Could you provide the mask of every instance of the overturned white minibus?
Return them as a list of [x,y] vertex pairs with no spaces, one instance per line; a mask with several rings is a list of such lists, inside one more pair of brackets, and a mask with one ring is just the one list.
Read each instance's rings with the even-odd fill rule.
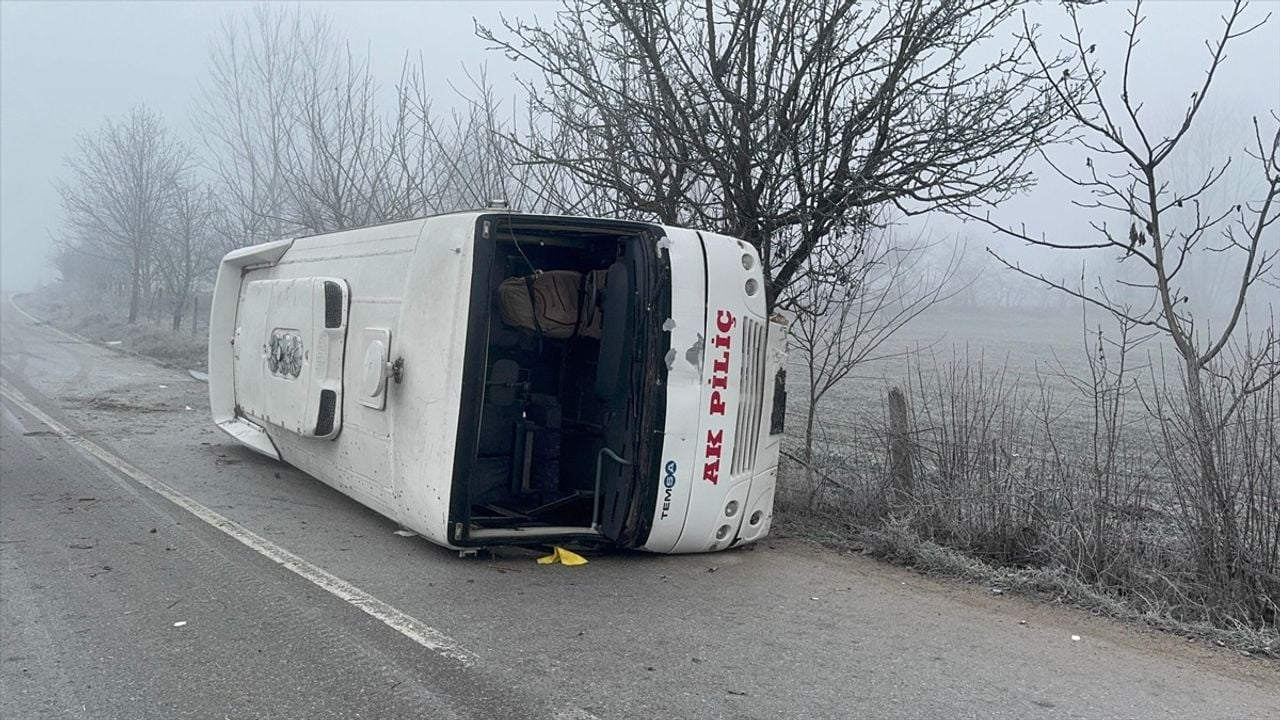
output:
[[210,320],[209,387],[213,420],[236,440],[265,455],[287,462],[436,543],[452,548],[577,542],[669,553],[717,551],[759,539],[770,529],[784,410],[785,319],[767,317],[759,257],[749,244],[717,234],[636,222],[523,214],[493,210],[451,214],[253,246],[227,254],[219,269]]

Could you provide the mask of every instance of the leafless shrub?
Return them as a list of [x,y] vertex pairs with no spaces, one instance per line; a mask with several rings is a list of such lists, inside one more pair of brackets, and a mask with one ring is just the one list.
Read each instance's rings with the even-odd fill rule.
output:
[[1043,503],[1042,488],[1033,487],[1032,465],[1025,460],[1035,443],[1023,430],[1035,426],[1019,379],[1010,377],[1005,366],[988,368],[983,357],[970,358],[967,351],[939,367],[935,358],[927,371],[920,361],[913,370],[911,391],[914,430],[919,464],[912,511],[921,530],[940,541],[1007,563],[1032,563],[1042,543],[1043,519],[1039,509]]
[[820,452],[819,415],[829,392],[862,366],[871,362],[906,358],[902,350],[890,350],[886,344],[905,325],[948,296],[955,264],[930,269],[926,261],[932,244],[922,236],[903,240],[891,230],[865,225],[857,238],[825,245],[812,255],[808,271],[794,283],[782,304],[796,316],[790,333],[790,348],[804,369],[805,406],[801,456],[795,459],[805,468],[809,497],[807,505],[812,510],[831,474],[817,470],[815,452]]
[[[1150,393],[1149,407],[1154,418],[1152,440],[1161,448],[1159,465],[1170,479],[1178,526],[1193,560],[1197,603],[1207,608],[1215,618],[1276,623],[1280,614],[1280,388],[1270,382],[1243,395],[1239,388],[1252,384],[1252,377],[1210,376],[1199,386],[1206,413],[1221,421],[1202,427],[1183,411],[1187,389],[1186,377],[1179,375],[1170,381],[1162,365],[1156,380],[1158,389]],[[1205,473],[1204,456],[1213,457],[1213,474]],[[1246,361],[1235,367],[1252,368]]]
[[349,47],[336,52],[306,55],[294,90],[297,96],[291,108],[293,129],[284,138],[283,188],[286,200],[279,213],[286,226],[309,234],[374,224],[390,219],[387,205],[394,192],[388,170],[391,158],[387,151],[382,115],[377,106],[377,86],[368,68],[368,56],[357,56]]
[[[1272,383],[1242,397],[1233,389],[1252,381],[1241,377],[1215,379],[1207,398],[1215,415],[1231,418],[1209,438],[1195,437],[1195,426],[1181,412],[1184,388],[1172,379],[1159,393],[1151,393],[1149,377],[1162,377],[1166,366],[1137,351],[1147,339],[1132,325],[1121,323],[1117,328],[1086,329],[1086,370],[1080,374],[1059,361],[1056,371],[1039,370],[1033,377],[1012,376],[1006,368],[960,351],[944,362],[928,357],[914,359],[910,379],[913,443],[917,457],[910,505],[887,512],[885,500],[892,477],[886,463],[850,462],[852,455],[815,454],[814,470],[829,477],[816,508],[817,515],[866,539],[893,537],[891,556],[928,566],[938,553],[971,566],[992,577],[1004,572],[1027,590],[1042,582],[1087,606],[1175,630],[1199,633],[1210,627],[1249,651],[1275,653],[1278,649],[1276,597],[1280,597],[1280,393]],[[1195,448],[1208,441],[1222,460],[1218,483],[1205,483]],[[883,435],[867,427],[860,439],[887,454]],[[805,488],[794,468],[784,480]],[[805,503],[793,497],[791,511]],[[903,550],[909,536],[916,548]],[[1149,411],[1162,421],[1147,422]]]
[[405,66],[398,91],[398,104],[392,132],[392,152],[408,214],[425,214],[485,206],[490,200],[501,199],[523,211],[599,215],[613,215],[618,208],[592,205],[590,193],[582,193],[565,169],[554,164],[524,163],[525,157],[509,138],[520,122],[514,103],[505,106],[489,81],[486,67],[468,75],[469,86],[449,88],[450,93],[463,101],[463,107],[446,115],[435,114],[426,69],[420,61]]

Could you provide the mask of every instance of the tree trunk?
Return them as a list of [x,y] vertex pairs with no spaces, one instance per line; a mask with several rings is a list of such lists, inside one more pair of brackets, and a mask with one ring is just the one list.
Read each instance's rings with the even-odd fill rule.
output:
[[1203,518],[1200,532],[1207,535],[1196,544],[1206,551],[1200,559],[1202,571],[1211,577],[1217,577],[1224,588],[1240,580],[1239,555],[1240,541],[1236,502],[1223,482],[1218,466],[1216,441],[1217,425],[1210,418],[1204,395],[1199,359],[1188,355],[1185,359],[1187,378],[1186,387],[1188,408],[1191,416],[1193,451],[1197,460],[1198,504]]
[[176,290],[171,293],[171,330],[175,333],[179,332],[185,315],[188,293],[186,290]]
[[129,325],[137,322],[139,313],[141,298],[141,276],[140,269],[136,262],[132,270],[130,299],[128,321]]
[[815,477],[815,473],[813,465],[813,450],[814,428],[816,417],[816,399],[811,392],[806,418],[805,433],[804,461],[807,485],[811,488],[807,504],[809,510],[813,510],[816,505],[818,496],[822,483],[820,479]]

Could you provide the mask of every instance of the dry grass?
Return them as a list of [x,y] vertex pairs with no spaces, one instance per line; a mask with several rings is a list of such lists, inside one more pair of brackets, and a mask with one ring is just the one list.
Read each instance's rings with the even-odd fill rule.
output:
[[94,342],[116,349],[154,359],[166,364],[185,369],[206,367],[207,361],[207,334],[203,332],[193,337],[188,329],[175,333],[170,330],[168,318],[144,318],[131,326],[122,312],[114,312],[89,298],[78,298],[58,285],[46,286],[19,298],[19,304],[29,312],[57,327],[74,333]]
[[833,549],[859,552],[893,563],[913,568],[931,575],[961,580],[1003,593],[1017,594],[1052,603],[1071,606],[1101,615],[1233,649],[1243,655],[1280,660],[1280,637],[1273,629],[1180,619],[1160,608],[1136,605],[1127,598],[1086,582],[1060,567],[1014,567],[992,564],[970,554],[919,536],[904,519],[890,519],[870,528],[850,523],[848,517],[828,512],[820,515],[807,514],[802,519],[794,513],[785,514],[779,527],[782,533],[806,538]]
[[[862,396],[858,404],[824,410],[816,471],[822,483],[816,507],[808,500],[816,494],[794,462],[782,474],[779,500],[781,518],[788,527],[820,527],[825,542],[855,541],[882,557],[928,570],[1075,604],[1097,612],[1227,644],[1253,654],[1280,657],[1278,534],[1280,530],[1280,387],[1250,395],[1212,441],[1217,471],[1209,485],[1188,447],[1187,429],[1174,421],[1180,397],[1175,386],[1153,382],[1159,362],[1143,351],[1140,364],[1108,343],[1097,343],[1068,364],[1069,349],[1059,347],[1028,367],[1012,352],[992,364],[979,348],[957,349],[944,361],[927,352],[904,373],[845,392]],[[906,507],[889,508],[884,393],[893,381],[907,389],[912,408],[915,471],[911,499]],[[1151,417],[1157,398],[1164,410]]]

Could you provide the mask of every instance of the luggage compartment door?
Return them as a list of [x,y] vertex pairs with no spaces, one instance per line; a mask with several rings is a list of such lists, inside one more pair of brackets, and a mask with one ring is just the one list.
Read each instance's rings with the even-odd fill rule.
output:
[[350,290],[343,278],[315,277],[287,279],[254,279],[252,270],[242,284],[234,342],[234,364],[237,411],[255,421],[285,429],[304,437],[333,438],[341,431],[343,398],[343,372]]

